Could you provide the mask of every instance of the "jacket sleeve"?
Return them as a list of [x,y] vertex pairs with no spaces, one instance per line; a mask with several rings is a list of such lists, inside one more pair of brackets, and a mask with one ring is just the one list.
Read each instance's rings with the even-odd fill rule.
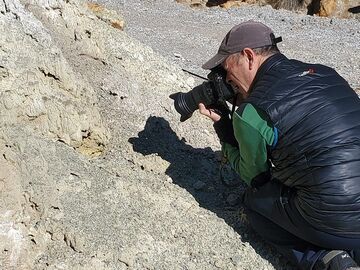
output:
[[270,163],[268,159],[268,148],[273,144],[274,138],[274,132],[272,127],[266,119],[264,115],[253,107],[251,104],[242,104],[233,115],[233,124],[234,134],[238,144],[239,148],[233,146],[227,143],[223,143],[222,148],[224,154],[230,163],[232,167],[248,185],[257,186],[262,184],[270,179],[270,172],[269,174]]

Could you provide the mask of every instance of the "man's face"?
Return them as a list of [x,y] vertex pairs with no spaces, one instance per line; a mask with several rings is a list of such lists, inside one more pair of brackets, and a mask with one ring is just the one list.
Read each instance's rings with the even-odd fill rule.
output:
[[236,55],[231,55],[224,61],[223,66],[227,73],[226,77],[226,81],[231,84],[235,91],[236,92],[241,94],[243,99],[248,96],[248,91],[254,76],[252,69],[251,69],[248,57],[244,53],[240,53]]

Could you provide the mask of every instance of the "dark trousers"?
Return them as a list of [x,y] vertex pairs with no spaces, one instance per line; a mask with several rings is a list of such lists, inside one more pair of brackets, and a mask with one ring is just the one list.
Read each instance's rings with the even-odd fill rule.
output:
[[[360,239],[353,239],[337,236],[320,231],[310,225],[302,217],[295,206],[293,198],[294,194],[286,187],[277,181],[270,181],[256,189],[250,189],[245,193],[244,202],[248,219],[253,229],[267,241],[278,249],[278,251],[293,263],[300,269],[314,269],[315,262],[324,256],[328,250],[348,250],[350,255],[354,255],[354,250],[359,250],[360,246]],[[358,254],[355,259],[359,265]]]

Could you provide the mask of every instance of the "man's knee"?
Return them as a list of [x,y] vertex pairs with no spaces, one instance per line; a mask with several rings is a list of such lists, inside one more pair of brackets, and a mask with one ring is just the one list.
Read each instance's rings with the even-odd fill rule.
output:
[[256,212],[269,218],[274,207],[277,207],[277,204],[281,202],[281,195],[282,191],[285,187],[280,183],[275,181],[271,181],[258,188],[250,188],[244,193],[243,200],[244,205],[251,210]]

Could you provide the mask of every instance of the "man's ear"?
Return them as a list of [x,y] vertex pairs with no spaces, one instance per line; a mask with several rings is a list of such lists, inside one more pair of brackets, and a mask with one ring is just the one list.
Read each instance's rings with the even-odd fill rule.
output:
[[255,53],[251,48],[246,48],[242,50],[244,51],[243,52],[248,62],[249,71],[250,69],[251,71],[254,67],[254,63]]

